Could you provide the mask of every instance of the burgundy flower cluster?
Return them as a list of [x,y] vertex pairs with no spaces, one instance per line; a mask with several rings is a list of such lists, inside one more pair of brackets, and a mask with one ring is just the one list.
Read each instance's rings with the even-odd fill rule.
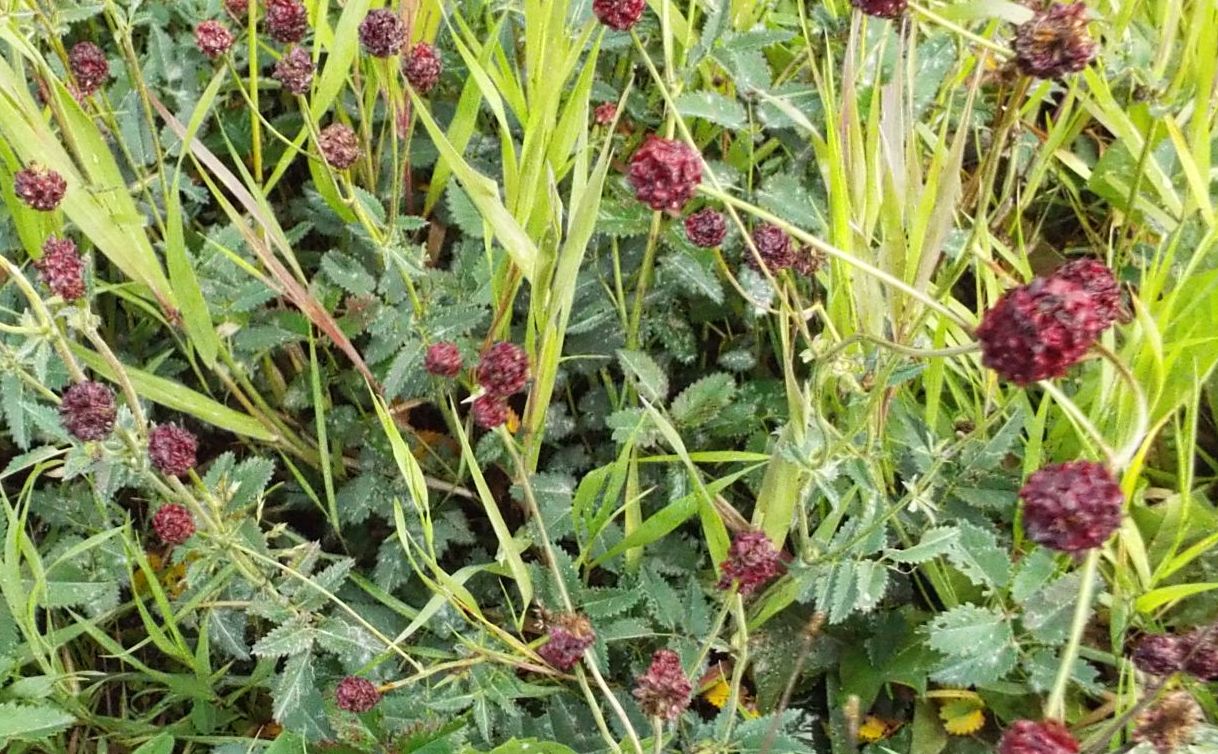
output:
[[109,436],[113,429],[117,413],[114,393],[106,386],[96,382],[86,381],[72,385],[64,392],[59,407],[60,422],[68,432],[80,440],[87,442],[101,440]]
[[194,534],[196,529],[193,516],[185,506],[175,503],[163,505],[154,515],[151,526],[159,538],[165,543],[172,546],[184,543]]
[[69,53],[69,68],[72,74],[76,88],[82,97],[88,97],[99,91],[109,78],[110,74],[108,61],[102,49],[92,42],[82,41],[73,46]]
[[1106,467],[1096,462],[1081,460],[1046,466],[1031,474],[1018,494],[1024,500],[1023,525],[1030,540],[1064,553],[1077,554],[1101,546],[1119,527],[1123,516],[1124,496],[1118,484]]
[[632,28],[641,18],[646,8],[646,0],[593,0],[593,13],[600,22],[609,28],[619,31],[626,31]]
[[633,694],[643,712],[650,717],[656,717],[670,721],[675,720],[687,708],[692,690],[692,685],[682,669],[679,658],[675,652],[667,649],[662,649],[655,652],[648,670],[641,676],[637,678]]
[[42,257],[34,263],[43,281],[54,294],[69,302],[84,298],[86,291],[84,274],[85,266],[74,242],[69,239],[61,239],[51,235],[42,245]]
[[1087,31],[1087,5],[1082,1],[1066,4],[1052,3],[1036,12],[1033,18],[1017,27],[1014,44],[1016,66],[1026,75],[1042,79],[1055,79],[1083,70],[1096,56],[1098,47]]
[[191,431],[176,425],[166,424],[156,426],[149,432],[148,447],[148,455],[153,467],[167,476],[178,477],[184,476],[195,467],[197,460],[197,440]]
[[985,312],[977,331],[982,351],[982,363],[1010,382],[1021,385],[1064,375],[1069,368],[1083,358],[1102,332],[1116,321],[1120,308],[1120,294],[1116,280],[1109,269],[1095,260],[1080,260],[1065,265],[1048,278],[1037,278],[1004,294],[994,306]]
[[1001,739],[998,749],[998,754],[1076,754],[1079,750],[1079,743],[1062,723],[1054,720],[1047,720],[1039,722],[1028,720],[1019,720],[1007,729]]
[[736,536],[730,546],[727,558],[720,566],[721,578],[717,585],[721,589],[727,589],[738,583],[740,595],[749,596],[781,574],[786,569],[780,553],[765,534],[759,531],[749,531]]
[[46,212],[55,210],[63,199],[67,189],[67,184],[64,178],[56,171],[37,164],[32,164],[14,174],[14,192],[21,201],[34,210]]
[[558,670],[569,671],[579,662],[588,648],[595,642],[596,634],[587,618],[577,614],[565,614],[555,619],[549,628],[547,642],[538,649],[538,654],[549,664]]
[[507,398],[523,389],[529,379],[529,366],[527,354],[517,344],[502,341],[494,344],[483,353],[475,373],[476,380],[485,392],[473,401],[472,412],[475,422],[483,428],[491,429],[506,423],[508,416]]
[[380,702],[381,694],[377,687],[369,680],[354,676],[347,676],[340,681],[335,690],[335,701],[339,709],[356,713],[363,713],[372,709]]
[[421,95],[426,95],[437,85],[443,70],[442,62],[436,47],[426,42],[419,42],[410,49],[409,53],[402,57],[401,70],[403,75],[414,90]]
[[1218,681],[1218,628],[1197,628],[1182,635],[1168,634],[1145,634],[1135,647],[1131,657],[1134,665],[1140,670],[1154,676],[1166,676],[1178,672],[1185,672],[1202,681]]

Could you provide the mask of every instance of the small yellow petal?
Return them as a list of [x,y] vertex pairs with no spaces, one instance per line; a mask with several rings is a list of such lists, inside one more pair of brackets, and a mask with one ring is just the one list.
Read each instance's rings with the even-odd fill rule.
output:
[[721,676],[718,681],[713,684],[703,692],[703,698],[709,703],[718,709],[722,709],[726,702],[730,694],[730,686]]
[[980,730],[986,722],[983,707],[975,701],[963,699],[958,699],[945,704],[940,710],[940,717],[943,721],[945,730],[950,734],[960,736],[970,735]]
[[869,743],[878,741],[884,738],[887,734],[889,729],[883,720],[878,717],[873,715],[867,716],[859,727],[858,734],[858,738],[863,741]]

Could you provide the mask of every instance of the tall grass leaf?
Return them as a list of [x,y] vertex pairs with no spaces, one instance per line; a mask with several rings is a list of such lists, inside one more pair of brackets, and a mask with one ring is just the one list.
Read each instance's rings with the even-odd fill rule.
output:
[[[107,146],[95,127],[59,82],[52,89],[57,106],[64,115],[79,147],[87,178],[78,171],[75,162],[64,149],[55,133],[42,117],[25,84],[4,59],[0,59],[0,134],[25,163],[38,162],[60,173],[68,183],[68,189],[60,206],[61,210],[100,251],[129,278],[148,287],[164,309],[177,308],[176,299],[161,265],[143,229],[143,217],[139,214]],[[0,37],[12,41],[9,26],[0,24]]]
[[453,173],[483,217],[494,235],[507,251],[512,260],[527,280],[533,281],[538,255],[537,247],[501,201],[496,183],[473,169],[447,139],[426,108],[426,103],[412,91],[411,96],[418,116],[443,158],[448,161]]
[[[138,394],[143,398],[176,411],[190,415],[204,422],[245,437],[266,442],[277,442],[281,439],[277,432],[269,429],[253,417],[230,408],[177,382],[125,365],[124,369]],[[110,381],[114,381],[118,378],[111,366],[99,355],[77,344],[73,344],[73,353],[89,368]]]
[[[521,557],[520,547],[509,530],[496,501],[481,471],[479,463],[460,422],[454,422],[453,425],[471,476],[488,520],[498,541],[502,556],[519,590],[524,608],[532,602],[533,586],[530,574]],[[457,415],[456,406],[450,403],[453,415]]]
[[0,741],[8,742],[21,741],[37,741],[62,732],[77,720],[74,716],[58,708],[45,703],[29,704],[14,702],[0,703]]

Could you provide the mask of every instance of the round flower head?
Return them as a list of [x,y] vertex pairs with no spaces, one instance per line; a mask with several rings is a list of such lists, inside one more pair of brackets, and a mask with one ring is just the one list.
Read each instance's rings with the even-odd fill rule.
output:
[[212,20],[200,22],[195,30],[196,45],[200,52],[211,59],[215,59],[225,54],[232,46],[235,38],[225,25],[218,21]]
[[425,354],[424,363],[425,370],[432,375],[449,378],[456,377],[461,371],[463,362],[461,354],[456,345],[450,342],[438,342],[429,346]]
[[69,65],[78,90],[82,96],[90,96],[100,89],[108,79],[110,74],[108,62],[103,51],[97,45],[90,42],[85,41],[75,44],[69,54]]
[[693,196],[702,176],[701,156],[684,142],[658,137],[651,133],[630,160],[628,175],[637,199],[657,211],[668,211],[679,212]]
[[529,367],[527,353],[514,343],[501,341],[495,343],[483,353],[476,371],[476,380],[489,394],[505,397],[516,393],[523,389],[529,377]]
[[765,534],[758,531],[750,531],[737,535],[732,541],[727,558],[720,566],[721,576],[717,586],[721,589],[726,589],[738,582],[741,595],[748,596],[768,583],[783,572],[785,567],[779,553]]
[[1019,720],[1007,729],[1001,739],[998,749],[998,754],[1077,754],[1079,747],[1078,742],[1060,722],[1049,720],[1038,722],[1027,720]]
[[315,67],[308,52],[300,46],[294,48],[277,61],[271,76],[282,85],[285,91],[293,95],[306,95],[309,91],[314,77]]
[[722,214],[710,208],[705,208],[687,216],[684,221],[684,226],[687,238],[696,246],[703,248],[714,248],[721,245],[726,236],[727,230],[726,220]]
[[84,297],[86,290],[84,279],[84,264],[77,250],[76,244],[69,239],[60,239],[53,236],[45,241],[42,247],[43,255],[35,264],[44,283],[57,295],[66,301],[75,301]]
[[97,382],[87,381],[72,385],[64,392],[59,408],[60,422],[70,434],[83,441],[95,441],[103,439],[110,435],[114,425],[117,411],[114,393],[107,387]]
[[407,55],[403,57],[401,64],[402,73],[414,90],[421,95],[426,95],[437,85],[443,69],[441,59],[435,47],[425,42],[419,42],[412,47]]
[[1182,669],[1185,650],[1184,644],[1179,637],[1165,634],[1147,634],[1140,639],[1132,654],[1131,660],[1139,670],[1152,675],[1167,676]]
[[476,424],[485,429],[493,429],[506,423],[509,415],[509,409],[503,397],[488,393],[480,396],[472,402],[471,412]]
[[393,10],[383,8],[370,11],[361,23],[358,30],[361,45],[367,54],[380,58],[386,58],[398,54],[406,40],[406,24]]
[[15,173],[14,179],[14,193],[30,208],[41,211],[52,211],[58,207],[66,193],[67,183],[57,171],[33,164]]
[[1185,672],[1205,682],[1218,680],[1218,630],[1208,629],[1197,629],[1182,638]]
[[647,672],[638,678],[633,693],[641,710],[649,717],[657,717],[670,721],[674,720],[687,708],[692,690],[692,685],[682,669],[679,658],[674,651],[663,649],[655,652]]
[[228,12],[242,20],[247,20],[249,8],[249,0],[225,0],[224,6]]
[[538,649],[538,653],[548,664],[561,671],[570,671],[580,660],[587,649],[595,642],[596,634],[587,618],[581,615],[569,614],[558,617],[549,628],[548,641]]
[[364,713],[375,707],[381,698],[381,694],[375,685],[366,679],[353,676],[347,676],[340,681],[336,688],[335,698],[338,708],[347,711],[357,713]]
[[1031,541],[1062,552],[1077,554],[1100,546],[1120,527],[1125,496],[1108,470],[1098,462],[1080,461],[1044,466],[1029,477],[1018,495],[1024,500],[1023,519],[1024,529]]
[[352,129],[341,123],[333,123],[319,133],[319,148],[325,160],[331,167],[341,170],[346,169],[358,161],[362,154],[357,135]]
[[646,7],[646,0],[593,0],[593,13],[601,23],[615,30],[626,31],[633,27],[640,19]]
[[302,40],[308,28],[307,10],[304,5],[296,0],[266,0],[266,22],[269,35],[276,41],[282,44],[295,44]]
[[617,114],[617,104],[613,102],[606,102],[598,105],[594,108],[593,115],[593,120],[596,125],[602,126],[606,126],[613,122]]
[[976,332],[982,351],[982,363],[1010,382],[1021,385],[1064,375],[1069,368],[1083,358],[1105,326],[1105,316],[1093,297],[1078,283],[1060,277],[1036,278],[1030,283],[1007,292],[984,314]]
[[865,14],[884,19],[895,19],[904,14],[907,4],[906,0],[852,0],[853,6]]
[[1035,13],[1033,18],[1017,27],[1014,45],[1016,66],[1026,75],[1043,79],[1054,79],[1083,70],[1096,56],[1097,45],[1087,32],[1087,7],[1082,1],[1068,4],[1053,3]]
[[[792,267],[795,261],[795,254],[790,236],[780,228],[768,223],[763,223],[754,228],[751,235],[757,254],[765,264],[766,268],[773,274]],[[755,269],[759,269],[758,261],[754,255],[746,249],[744,262]]]
[[195,533],[195,524],[189,510],[180,504],[166,504],[159,509],[153,517],[152,526],[158,537],[167,544],[174,545],[184,543]]
[[1109,326],[1119,318],[1122,309],[1120,287],[1112,271],[1100,261],[1090,258],[1082,258],[1064,264],[1053,273],[1052,277],[1069,281],[1082,287],[1091,298],[1096,314],[1096,324],[1101,331]]
[[190,431],[175,425],[158,425],[149,432],[148,452],[152,465],[159,471],[169,476],[179,477],[185,475],[196,466],[197,440]]
[[1178,749],[1191,743],[1199,725],[1204,719],[1201,708],[1191,694],[1185,691],[1174,691],[1166,694],[1137,717],[1136,726],[1133,737],[1135,741],[1143,741],[1151,744],[1159,754],[1171,754]]

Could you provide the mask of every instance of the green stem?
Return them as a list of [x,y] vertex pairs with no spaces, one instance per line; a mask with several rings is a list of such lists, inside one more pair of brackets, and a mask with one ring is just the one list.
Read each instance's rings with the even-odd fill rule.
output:
[[1054,685],[1045,706],[1044,716],[1048,719],[1065,720],[1065,694],[1079,650],[1083,634],[1089,618],[1100,554],[1100,550],[1096,548],[1089,552],[1081,572],[1082,579],[1080,586],[1068,642],[1063,651]]

